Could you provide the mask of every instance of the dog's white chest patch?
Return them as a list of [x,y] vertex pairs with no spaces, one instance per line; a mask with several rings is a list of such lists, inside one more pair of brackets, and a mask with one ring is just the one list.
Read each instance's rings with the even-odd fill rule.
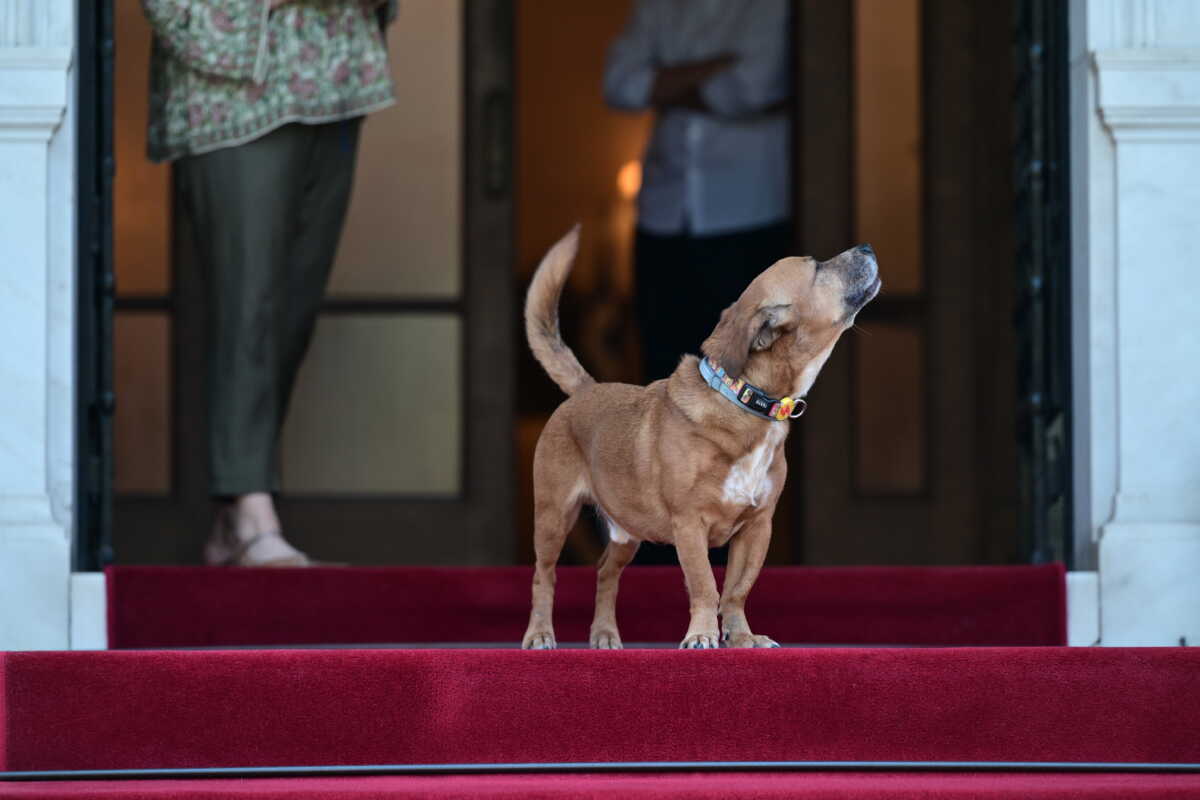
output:
[[768,475],[776,449],[786,432],[783,425],[772,424],[763,438],[750,452],[736,461],[731,467],[724,481],[722,498],[725,502],[737,505],[757,506],[772,490],[773,484]]

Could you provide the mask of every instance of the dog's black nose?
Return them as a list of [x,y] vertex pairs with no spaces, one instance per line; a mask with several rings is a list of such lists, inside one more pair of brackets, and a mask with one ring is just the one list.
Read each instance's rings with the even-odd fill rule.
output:
[[860,252],[866,255],[871,256],[875,255],[874,251],[872,247],[869,243],[865,243],[857,246],[855,249]]

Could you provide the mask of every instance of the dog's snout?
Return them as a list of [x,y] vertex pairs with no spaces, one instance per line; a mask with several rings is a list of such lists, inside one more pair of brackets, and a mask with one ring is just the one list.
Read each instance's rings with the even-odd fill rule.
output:
[[854,249],[859,252],[868,256],[874,257],[875,253],[872,246],[868,243],[864,243],[859,245]]

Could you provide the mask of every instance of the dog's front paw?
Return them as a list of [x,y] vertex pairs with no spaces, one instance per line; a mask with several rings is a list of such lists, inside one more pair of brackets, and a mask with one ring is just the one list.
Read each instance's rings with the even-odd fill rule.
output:
[[536,631],[525,634],[522,644],[522,649],[531,650],[544,650],[557,649],[556,640],[552,631]]
[[590,637],[590,645],[592,649],[612,649],[616,650],[623,649],[622,642],[619,635],[616,630],[606,629],[608,630],[592,631]]
[[702,633],[690,634],[680,643],[680,649],[715,649],[719,647],[718,636],[715,632],[700,632]]
[[762,635],[757,635],[746,632],[727,634],[722,638],[723,646],[727,648],[780,648],[779,644],[769,637]]

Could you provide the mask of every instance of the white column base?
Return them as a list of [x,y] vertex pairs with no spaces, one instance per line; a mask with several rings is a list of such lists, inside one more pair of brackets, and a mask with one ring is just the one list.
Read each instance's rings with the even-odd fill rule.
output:
[[1073,571],[1066,575],[1068,646],[1092,646],[1099,643],[1100,637],[1099,582],[1098,573],[1094,571]]
[[1196,575],[1200,564],[1200,524],[1174,523],[1125,523],[1106,525],[1100,544],[1100,625],[1102,644],[1117,646],[1175,646],[1200,644],[1200,581]]
[[106,604],[106,581],[104,573],[100,572],[73,573],[70,578],[70,650],[103,650],[108,648]]
[[0,526],[0,650],[31,650],[64,649],[68,647],[67,627],[64,623],[68,614],[68,578],[70,567],[70,550],[68,541],[58,526]]

